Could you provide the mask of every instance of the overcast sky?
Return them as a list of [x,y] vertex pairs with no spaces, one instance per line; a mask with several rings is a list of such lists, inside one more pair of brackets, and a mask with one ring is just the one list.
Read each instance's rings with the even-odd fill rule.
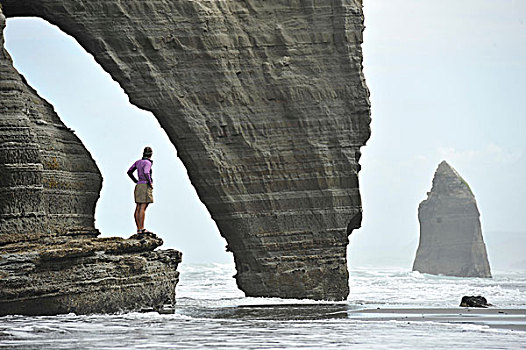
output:
[[[395,265],[410,268],[418,242],[417,207],[431,187],[433,173],[441,160],[447,160],[469,183],[477,198],[483,230],[492,265],[505,266],[521,259],[526,248],[526,157],[526,0],[365,0],[365,42],[363,46],[365,75],[371,93],[372,111],[372,137],[362,151],[360,180],[364,212],[363,227],[352,234],[348,260],[353,268],[368,265]],[[152,115],[131,105],[123,91],[74,40],[42,19],[9,19],[5,34],[7,48],[13,57],[16,67],[42,96],[52,103],[63,121],[76,132],[94,157],[104,177],[103,190],[97,207],[96,224],[105,236],[116,235],[125,237],[134,233],[132,183],[124,172],[141,154],[143,146],[150,145],[154,148],[155,204],[148,210],[146,227],[165,238],[165,246],[184,251],[184,262],[231,262],[231,256],[224,252],[225,242],[189,182],[186,171],[177,158],[176,151]]]

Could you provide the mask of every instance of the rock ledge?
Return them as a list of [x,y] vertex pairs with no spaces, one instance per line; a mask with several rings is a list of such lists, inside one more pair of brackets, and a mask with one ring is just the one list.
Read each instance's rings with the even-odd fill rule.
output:
[[38,315],[53,315],[67,313],[85,314],[136,311],[147,308],[160,311],[165,304],[175,304],[175,288],[179,278],[179,273],[176,269],[181,260],[181,253],[175,250],[153,250],[162,244],[162,240],[154,235],[142,237],[135,235],[128,239],[118,238],[74,238],[59,236],[50,236],[37,241],[20,241],[0,246],[0,316],[11,314]]

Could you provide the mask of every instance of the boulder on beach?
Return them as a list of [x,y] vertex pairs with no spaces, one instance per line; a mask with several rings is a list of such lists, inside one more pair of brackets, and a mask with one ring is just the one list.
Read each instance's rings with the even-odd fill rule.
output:
[[475,307],[486,308],[493,305],[487,302],[487,299],[481,296],[463,296],[460,305],[462,307]]

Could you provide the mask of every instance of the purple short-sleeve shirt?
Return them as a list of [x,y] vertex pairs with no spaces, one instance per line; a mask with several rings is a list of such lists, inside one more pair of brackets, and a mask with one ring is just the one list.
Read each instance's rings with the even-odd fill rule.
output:
[[153,180],[151,174],[151,170],[152,164],[150,160],[146,159],[140,159],[135,162],[130,168],[127,172],[132,172],[136,170],[137,170],[138,174],[138,184],[146,184],[148,183],[153,184]]

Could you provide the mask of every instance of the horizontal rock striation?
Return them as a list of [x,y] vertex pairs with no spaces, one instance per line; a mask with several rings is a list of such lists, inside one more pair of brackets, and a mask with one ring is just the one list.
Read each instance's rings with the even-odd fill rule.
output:
[[94,225],[94,210],[101,186],[102,178],[93,160],[78,138],[62,123],[50,104],[38,96],[13,67],[11,59],[4,49],[3,33],[5,18],[0,9],[0,281],[0,314],[51,315],[62,313],[93,313],[131,311],[146,308],[161,309],[164,304],[173,304],[178,277],[177,266],[181,260],[181,253],[173,250],[153,251],[163,241],[155,236],[143,237],[135,236],[127,240],[120,238],[95,238],[99,234]]
[[[3,34],[0,33],[0,199],[0,242],[11,239],[9,234],[22,233],[50,232],[68,234],[97,235],[93,215],[101,187],[102,178],[94,161],[75,134],[62,123],[51,105],[37,95],[14,68],[8,54],[3,48]],[[5,27],[5,18],[0,13],[0,32]]]
[[248,295],[341,300],[348,295],[348,274],[346,264],[347,236],[361,223],[361,202],[358,183],[360,149],[369,138],[370,108],[367,89],[362,72],[362,43],[363,17],[361,0],[302,1],[170,0],[139,0],[119,1],[97,0],[2,0],[6,16],[38,16],[58,26],[77,40],[123,88],[135,105],[153,112],[177,149],[199,196],[210,212],[235,259],[238,285]]
[[431,192],[428,192],[428,198],[420,203],[418,214],[420,225],[420,242],[412,270],[425,273],[464,277],[491,277],[491,273],[479,218],[479,213],[474,195],[466,181],[447,162],[443,161],[439,165],[434,177]]

